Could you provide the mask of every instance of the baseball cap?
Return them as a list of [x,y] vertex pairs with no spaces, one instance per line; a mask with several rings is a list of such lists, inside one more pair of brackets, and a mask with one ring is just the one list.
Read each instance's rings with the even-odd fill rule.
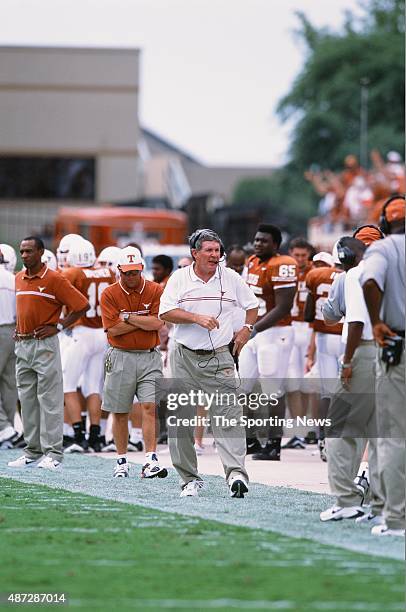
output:
[[368,226],[364,226],[354,233],[354,237],[362,242],[367,246],[376,241],[382,239],[382,234],[379,229],[374,227]]
[[121,251],[118,258],[117,266],[122,272],[126,272],[136,270],[142,271],[144,267],[143,262],[140,251],[134,247],[128,246],[120,250]]
[[330,266],[333,266],[334,264],[333,256],[330,253],[321,251],[314,256],[312,260],[314,262],[321,261],[325,263]]
[[404,219],[405,217],[405,211],[406,203],[404,198],[400,198],[395,199],[386,206],[385,213],[386,220],[390,223],[397,220]]

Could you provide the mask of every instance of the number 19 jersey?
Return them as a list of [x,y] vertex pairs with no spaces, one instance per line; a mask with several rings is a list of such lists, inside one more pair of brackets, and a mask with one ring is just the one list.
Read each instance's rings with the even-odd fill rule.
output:
[[[266,260],[262,260],[254,255],[247,260],[247,268],[244,275],[246,281],[258,299],[259,303],[258,319],[262,318],[265,314],[274,308],[275,304],[275,292],[282,288],[295,288],[297,285],[297,265],[295,259],[289,256],[281,255],[275,255]],[[283,326],[290,325],[291,321],[289,314],[277,323],[278,326]]]
[[75,325],[80,325],[91,328],[102,328],[102,324],[100,302],[101,295],[105,288],[114,283],[116,279],[113,273],[107,268],[82,268],[72,267],[63,269],[62,273],[72,284],[77,289],[89,300],[90,308],[86,314],[77,321]]

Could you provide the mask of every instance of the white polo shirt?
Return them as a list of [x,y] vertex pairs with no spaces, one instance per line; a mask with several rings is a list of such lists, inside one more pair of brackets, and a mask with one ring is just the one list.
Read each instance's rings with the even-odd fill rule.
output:
[[364,261],[361,261],[359,265],[349,270],[345,276],[345,283],[344,287],[346,311],[345,320],[342,337],[344,343],[347,343],[348,333],[348,324],[352,322],[360,322],[364,324],[361,338],[364,340],[373,340],[372,326],[360,282],[360,277],[364,268]]
[[2,265],[0,265],[0,325],[10,325],[15,324],[16,318],[16,308],[15,285],[15,276]]
[[238,307],[246,310],[258,307],[258,300],[252,291],[242,278],[234,271],[229,268],[217,267],[215,274],[206,283],[195,274],[193,263],[190,266],[176,270],[169,279],[162,295],[160,303],[159,316],[172,310],[179,308],[192,313],[216,317],[219,322],[219,328],[210,332],[196,324],[174,324],[173,339],[191,349],[198,349],[209,350],[229,344],[232,339],[235,324],[234,313]]

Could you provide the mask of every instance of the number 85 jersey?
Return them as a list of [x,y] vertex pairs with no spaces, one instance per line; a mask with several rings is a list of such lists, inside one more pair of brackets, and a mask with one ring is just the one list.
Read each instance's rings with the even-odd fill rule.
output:
[[[297,265],[295,259],[289,256],[281,255],[277,254],[266,260],[262,260],[253,254],[247,261],[247,266],[244,272],[244,277],[247,283],[255,294],[259,301],[258,320],[263,317],[266,313],[273,309],[275,305],[275,292],[281,289],[286,288],[297,287]],[[291,321],[289,314],[277,323],[278,326],[290,325]]]
[[87,268],[70,267],[63,269],[62,273],[72,284],[76,288],[89,300],[90,308],[86,314],[77,321],[75,325],[80,325],[91,328],[102,328],[100,300],[101,295],[105,288],[117,281],[114,275],[108,268],[95,268],[91,267]]

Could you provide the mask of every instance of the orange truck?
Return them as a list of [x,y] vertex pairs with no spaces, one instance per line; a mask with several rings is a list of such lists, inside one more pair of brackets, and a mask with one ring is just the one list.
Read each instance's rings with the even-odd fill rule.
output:
[[102,206],[81,208],[69,207],[61,207],[55,222],[55,241],[57,245],[63,236],[72,233],[76,233],[91,241],[94,245],[97,253],[107,246],[117,245],[121,247],[131,242],[144,243],[149,242],[163,244],[179,245],[187,243],[187,217],[184,213],[165,209],[152,209],[137,207]]

